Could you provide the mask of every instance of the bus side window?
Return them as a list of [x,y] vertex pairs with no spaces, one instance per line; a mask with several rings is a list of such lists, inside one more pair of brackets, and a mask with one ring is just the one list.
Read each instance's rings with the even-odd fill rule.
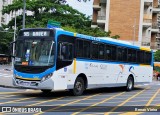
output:
[[74,59],[73,58],[73,45],[68,43],[59,43],[59,57],[58,55],[59,60],[65,61],[70,60]]
[[86,58],[90,58],[90,41],[83,41],[83,57]]
[[81,40],[77,39],[77,43],[76,44],[77,48],[76,49],[76,53],[77,57],[83,57],[83,40]]
[[99,59],[104,59],[104,44],[99,44]]
[[112,52],[110,53],[112,53],[111,60],[116,60],[117,58],[116,53],[117,55],[117,47],[115,46],[110,47],[112,48]]
[[99,54],[98,50],[99,52],[98,48],[98,44],[92,43],[92,59],[98,59],[98,52]]
[[105,56],[106,60],[111,60],[112,56],[111,58],[112,55],[111,50],[111,46],[107,45],[106,44],[105,51]]

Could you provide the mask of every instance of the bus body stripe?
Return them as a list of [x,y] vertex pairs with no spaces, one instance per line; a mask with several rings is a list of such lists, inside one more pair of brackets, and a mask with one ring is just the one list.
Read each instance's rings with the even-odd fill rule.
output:
[[76,37],[76,35],[78,34],[74,33],[74,37]]
[[74,75],[76,72],[76,58],[74,58],[74,63],[73,67],[74,65],[73,70]]
[[140,50],[151,51],[151,49],[143,47],[140,47]]
[[36,78],[26,78],[18,77],[16,76],[17,79],[25,80],[29,80],[40,81],[40,79]]
[[100,63],[113,64],[119,64],[128,65],[141,66],[147,66],[151,67],[151,65],[147,64],[135,64],[137,63],[133,64],[135,63],[122,62],[114,61],[116,62],[112,61],[100,60],[95,60],[87,59],[89,60],[85,59],[81,59],[77,58],[76,60],[78,61],[91,62]]

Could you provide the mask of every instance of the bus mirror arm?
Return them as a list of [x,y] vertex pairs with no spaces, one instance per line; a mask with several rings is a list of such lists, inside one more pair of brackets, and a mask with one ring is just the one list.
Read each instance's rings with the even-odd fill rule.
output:
[[15,58],[17,56],[11,55],[10,56],[11,58]]
[[14,41],[9,44],[11,45],[16,43],[16,41],[15,41]]
[[10,49],[9,54],[11,55],[8,55],[12,58],[15,58],[17,56],[14,56],[13,51],[13,49],[15,46],[16,41],[14,41],[10,43],[9,48]]

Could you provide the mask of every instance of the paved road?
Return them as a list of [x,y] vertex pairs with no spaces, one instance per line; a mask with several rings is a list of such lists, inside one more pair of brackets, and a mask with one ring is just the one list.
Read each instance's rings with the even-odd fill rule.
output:
[[13,74],[11,67],[11,65],[0,65],[0,85],[11,86],[12,86],[12,74],[13,76],[12,72]]
[[[33,114],[37,115],[44,114],[54,115],[52,114],[61,115],[59,114],[66,115],[81,115],[79,114],[88,115],[101,115],[105,114],[116,115],[118,114],[123,115],[133,114],[131,115],[137,114],[152,115],[156,114],[158,115],[158,112],[145,112],[144,110],[148,111],[146,110],[152,109],[152,111],[156,111],[156,110],[159,106],[159,113],[160,111],[160,81],[154,81],[150,84],[146,84],[137,86],[134,90],[130,92],[126,92],[123,88],[105,88],[85,91],[84,95],[82,96],[73,96],[67,91],[57,92],[53,92],[48,94],[44,94],[40,91],[39,90],[35,90],[8,88],[1,87],[0,90],[0,112],[2,109],[2,107],[10,107],[8,108],[9,110],[11,106],[12,113],[4,113],[7,114]],[[3,70],[3,74],[8,74],[5,76],[10,76],[11,72],[10,71],[4,72]],[[42,112],[36,113],[34,113],[33,109],[34,107],[38,111],[42,110]],[[30,109],[30,113],[25,113],[29,111]],[[16,108],[15,110],[15,106],[19,106]],[[3,108],[3,111],[7,109]],[[131,111],[132,112],[128,112],[127,110]],[[6,79],[10,77],[5,77]],[[0,82],[1,84],[1,79]],[[154,106],[152,107],[149,106]],[[22,108],[19,107],[24,107]]]

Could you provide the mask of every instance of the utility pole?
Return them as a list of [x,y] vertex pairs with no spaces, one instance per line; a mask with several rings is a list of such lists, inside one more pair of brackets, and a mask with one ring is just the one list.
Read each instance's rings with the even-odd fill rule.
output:
[[[13,42],[16,40],[16,27],[17,29],[16,24],[16,10],[15,12],[15,22],[14,31],[14,35]],[[13,43],[13,56],[15,53],[15,44]],[[12,70],[14,67],[14,58],[12,58]]]
[[25,18],[26,6],[26,0],[23,0],[23,30],[25,27]]

